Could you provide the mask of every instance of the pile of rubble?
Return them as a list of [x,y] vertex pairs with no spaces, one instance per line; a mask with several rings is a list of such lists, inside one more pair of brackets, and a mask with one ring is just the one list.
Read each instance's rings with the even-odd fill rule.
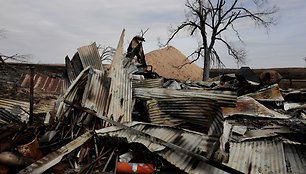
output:
[[[166,79],[153,72],[151,67],[143,63],[144,59],[142,50],[141,39],[124,54],[123,47],[124,31],[121,36],[109,71],[104,70],[95,43],[79,48],[73,58],[66,57],[66,65],[63,83],[63,93],[48,110],[47,114],[34,107],[34,119],[32,124],[26,122],[29,116],[28,103],[24,102],[5,99],[0,99],[0,122],[1,126],[0,147],[0,173],[94,173],[304,173],[306,169],[305,135],[306,131],[306,91],[300,90],[281,90],[277,84],[281,77],[277,72],[268,71],[259,77],[249,68],[241,68],[237,74],[227,74],[205,81],[188,81],[182,82],[172,79]],[[137,57],[137,61],[133,61],[133,57]]]

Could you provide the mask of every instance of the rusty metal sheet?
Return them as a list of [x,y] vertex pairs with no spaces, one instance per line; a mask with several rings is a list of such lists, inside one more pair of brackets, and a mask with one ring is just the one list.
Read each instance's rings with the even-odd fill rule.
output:
[[237,101],[236,106],[235,108],[225,107],[222,108],[222,111],[225,118],[228,117],[238,115],[245,116],[262,117],[269,118],[273,118],[284,119],[289,118],[289,116],[279,113],[268,108],[258,102],[254,99],[250,97],[240,97]]
[[223,131],[223,117],[221,109],[215,100],[201,98],[191,97],[193,98],[185,97],[173,97],[175,98],[160,99],[156,99],[147,101],[147,105],[149,117],[152,123],[178,126],[192,130],[197,131],[211,135],[221,135]]
[[[34,77],[34,89],[37,89],[50,93],[60,94],[62,91],[63,81],[64,80],[58,77],[53,77],[41,74],[35,74]],[[21,87],[29,87],[30,83],[30,74],[25,74],[23,75],[22,75],[19,81]]]
[[284,101],[284,99],[280,91],[280,89],[278,85],[277,84],[264,88],[254,93],[250,93],[245,95],[253,98],[259,101],[280,101],[278,102]]

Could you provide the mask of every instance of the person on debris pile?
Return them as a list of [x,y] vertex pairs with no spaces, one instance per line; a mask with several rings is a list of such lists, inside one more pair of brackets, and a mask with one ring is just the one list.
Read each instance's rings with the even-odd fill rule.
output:
[[143,52],[142,42],[146,41],[145,40],[142,36],[135,36],[130,43],[128,48],[127,51],[127,57],[131,59],[133,59],[135,55],[137,58],[138,63],[139,63],[143,66],[147,66],[145,59],[144,50]]

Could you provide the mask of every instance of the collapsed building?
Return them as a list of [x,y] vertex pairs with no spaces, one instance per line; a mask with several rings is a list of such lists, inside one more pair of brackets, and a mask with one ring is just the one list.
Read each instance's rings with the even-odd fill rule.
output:
[[[302,89],[283,89],[279,86],[282,74],[275,72],[255,72],[249,68],[242,68],[231,74],[222,74],[206,81],[195,80],[191,75],[176,79],[169,75],[160,73],[160,67],[153,66],[150,56],[159,54],[151,53],[145,60],[138,44],[143,40],[134,45],[125,55],[123,48],[124,32],[123,30],[111,66],[108,71],[102,66],[96,44],[80,47],[72,58],[65,57],[65,67],[61,67],[63,73],[30,75],[26,73],[18,74],[13,84],[6,84],[7,91],[15,90],[17,99],[6,97],[0,99],[0,121],[1,125],[0,150],[0,173],[169,173],[305,173],[306,169],[305,131],[306,107],[306,91]],[[32,86],[34,90],[33,114],[30,110],[30,102],[20,101],[22,97],[30,95],[27,86]],[[33,123],[26,122],[32,116]],[[166,48],[169,52],[175,48]],[[264,75],[268,73],[277,75]],[[135,56],[138,60],[134,61]]]

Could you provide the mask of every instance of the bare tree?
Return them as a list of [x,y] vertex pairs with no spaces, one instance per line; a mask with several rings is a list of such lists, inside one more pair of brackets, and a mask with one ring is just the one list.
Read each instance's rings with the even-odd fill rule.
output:
[[212,61],[221,66],[224,66],[215,48],[215,44],[219,42],[225,45],[228,50],[228,54],[234,58],[239,64],[245,60],[246,54],[245,49],[236,47],[232,42],[226,40],[223,34],[226,31],[234,32],[240,42],[243,42],[238,31],[238,27],[237,26],[238,22],[249,21],[253,21],[255,25],[264,27],[268,32],[271,24],[276,24],[276,20],[274,15],[278,12],[278,8],[275,6],[270,6],[266,0],[252,0],[248,1],[242,0],[188,0],[185,4],[187,8],[186,15],[186,20],[176,27],[171,29],[171,33],[166,45],[182,30],[187,30],[191,36],[195,36],[198,32],[202,38],[196,50],[187,57],[194,57],[191,63],[201,58],[204,58],[203,80],[207,80],[209,77],[209,72]]
[[[28,60],[28,55],[19,54],[7,55],[0,52],[0,65],[3,65],[10,68],[15,70],[15,69],[7,64],[7,62],[19,62],[26,63]],[[0,29],[0,36],[2,37],[6,36],[5,35],[6,30],[4,29]]]

